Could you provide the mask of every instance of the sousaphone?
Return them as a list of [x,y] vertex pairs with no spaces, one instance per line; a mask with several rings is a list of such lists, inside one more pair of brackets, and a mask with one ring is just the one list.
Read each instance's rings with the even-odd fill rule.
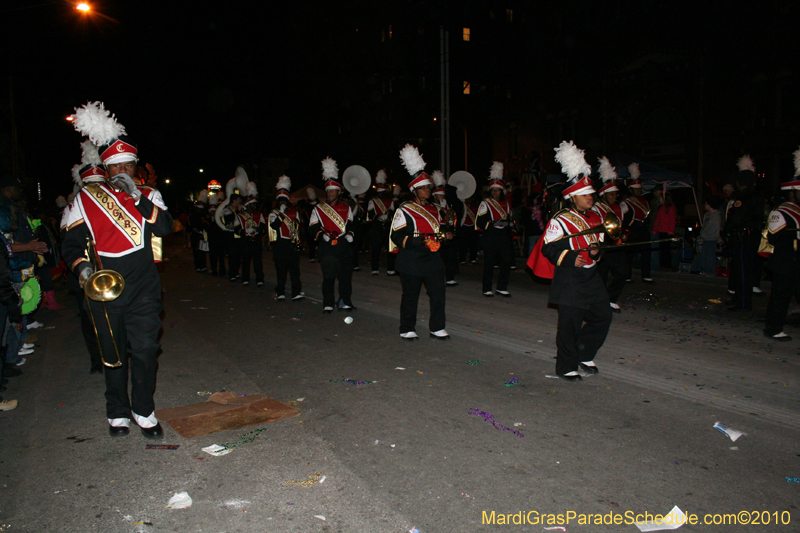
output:
[[246,171],[241,167],[237,167],[234,178],[230,179],[227,183],[225,188],[226,198],[221,204],[219,204],[215,213],[215,221],[222,230],[227,230],[223,221],[222,220],[223,213],[230,201],[230,197],[237,190],[243,197],[246,193],[247,184],[249,180]]
[[342,175],[342,182],[344,186],[353,197],[364,193],[371,187],[371,177],[369,172],[363,167],[359,165],[351,165],[346,169]]
[[458,198],[463,201],[472,196],[476,190],[476,181],[473,175],[466,171],[458,171],[453,173],[448,180],[448,184],[456,188],[456,193]]

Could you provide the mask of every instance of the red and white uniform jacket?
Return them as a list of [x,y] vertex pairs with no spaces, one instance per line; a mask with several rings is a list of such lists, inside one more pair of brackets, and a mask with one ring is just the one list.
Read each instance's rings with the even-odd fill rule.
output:
[[481,231],[487,230],[491,228],[498,229],[504,229],[509,226],[511,219],[511,204],[507,199],[501,200],[496,200],[492,198],[487,198],[481,202],[478,208],[477,215],[477,223],[476,230]]
[[244,210],[236,212],[237,221],[235,228],[236,236],[254,238],[262,236],[266,229],[264,216],[258,211],[253,211],[251,214]]
[[460,223],[460,227],[469,227],[474,228],[476,224],[477,220],[477,208],[468,204],[464,204],[464,211]]
[[400,273],[419,275],[435,272],[444,269],[444,264],[439,255],[438,251],[434,252],[414,238],[416,236],[429,239],[441,231],[441,226],[444,222],[438,206],[428,203],[424,206],[412,201],[403,203],[396,211],[392,223],[390,235],[390,250],[398,253],[396,268]]
[[348,204],[340,200],[333,206],[327,203],[321,203],[314,207],[311,214],[309,222],[309,226],[312,236],[322,231],[332,236],[340,236],[346,233],[351,233],[351,229],[349,225],[353,220],[353,211]]
[[620,204],[625,206],[632,211],[632,219],[636,222],[644,222],[648,214],[650,209],[648,201],[641,197],[630,196]]
[[289,222],[295,225],[299,225],[301,221],[299,216],[299,212],[293,207],[287,207],[283,213],[277,210],[271,211],[268,218],[269,222],[269,226],[276,232],[276,239],[283,239],[292,240],[292,230],[289,226]]
[[394,202],[392,198],[386,199],[375,197],[369,200],[367,210],[371,220],[377,220],[382,222],[388,219],[394,209]]
[[[556,214],[549,222],[544,235],[544,243],[543,251],[555,266],[561,266],[569,255],[572,262],[575,262],[575,254],[570,252],[577,249],[589,247],[590,245],[602,242],[604,234],[591,234],[568,238],[561,238],[566,236],[578,233],[603,224],[603,220],[597,211],[590,210],[582,213],[575,209],[565,209]],[[577,253],[587,261],[583,268],[593,268],[596,264],[587,251]],[[557,253],[548,254],[544,249],[550,244],[557,242],[562,242]]]

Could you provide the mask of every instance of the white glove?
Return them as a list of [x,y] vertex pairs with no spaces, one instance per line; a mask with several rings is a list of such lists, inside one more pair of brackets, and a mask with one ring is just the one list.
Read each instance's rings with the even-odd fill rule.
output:
[[325,233],[323,233],[322,237],[325,242],[330,242],[330,240],[331,240],[329,235]]
[[345,238],[348,243],[352,243],[353,241],[353,236],[349,234],[345,235]]
[[251,228],[246,228],[245,232],[249,235],[253,234],[256,232],[255,228],[249,227]]
[[382,215],[378,217],[378,220],[382,222],[388,219],[388,215]]
[[279,209],[281,213],[284,213],[286,211],[287,207],[287,205],[282,203]]
[[128,194],[132,198],[135,200],[141,196],[141,193],[133,180],[129,175],[123,173],[115,176],[110,179],[112,186],[121,190]]
[[94,272],[94,268],[89,265],[85,265],[81,270],[79,274],[79,283],[81,288],[83,288],[85,284],[88,279]]

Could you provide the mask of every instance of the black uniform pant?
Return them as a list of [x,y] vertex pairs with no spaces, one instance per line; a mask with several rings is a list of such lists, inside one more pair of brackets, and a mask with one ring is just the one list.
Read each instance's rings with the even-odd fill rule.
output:
[[241,245],[240,243],[241,239],[236,237],[234,233],[226,231],[224,234],[226,249],[226,253],[228,257],[228,274],[231,280],[235,278],[239,275],[239,270],[241,262]]
[[203,240],[202,238],[202,234],[198,234],[194,232],[191,233],[190,239],[193,255],[194,265],[196,270],[206,269],[206,255],[208,253],[199,249],[200,244]]
[[782,265],[780,269],[771,269],[772,279],[771,290],[766,312],[764,333],[770,336],[780,333],[783,329],[792,297],[799,297],[798,290],[800,287],[800,264],[795,261],[787,265]]
[[239,239],[240,243],[242,278],[243,282],[250,282],[250,264],[252,261],[256,284],[264,281],[264,276],[262,256],[263,245],[261,236],[257,235],[256,237],[252,238],[247,237]]
[[458,246],[458,258],[460,262],[466,262],[468,259],[471,263],[477,260],[477,254],[480,244],[480,236],[473,226],[463,226],[459,228],[455,240]]
[[612,312],[607,300],[590,303],[588,310],[571,306],[559,305],[558,328],[556,339],[557,347],[556,374],[563,375],[569,372],[578,370],[579,363],[592,361],[605,340],[609,330],[612,319]]
[[[117,360],[117,351],[122,365],[116,368],[104,367],[106,387],[106,397],[107,419],[131,418],[131,412],[146,418],[155,411],[153,396],[156,382],[157,362],[157,355],[160,348],[158,337],[161,326],[160,314],[162,307],[159,289],[158,296],[149,297],[140,295],[120,306],[117,302],[106,304],[106,308],[116,344],[112,340],[101,303],[90,301],[90,306],[97,328],[103,356],[107,363],[114,364]],[[130,400],[128,394],[129,372],[131,384]]]
[[345,305],[352,306],[352,250],[344,238],[340,237],[336,246],[342,246],[341,251],[332,252],[330,243],[320,244],[319,256],[323,277],[322,291],[323,295],[323,307],[333,307],[337,302],[335,295],[336,283],[338,279],[339,300]]
[[352,267],[355,268],[359,267],[359,252],[361,251],[364,239],[367,229],[367,225],[362,222],[353,224],[353,242],[351,243],[352,255]]
[[[380,264],[380,256],[383,248],[388,247],[389,239],[389,231],[382,222],[376,220],[372,224],[370,231],[370,239],[371,267],[372,271],[378,271]],[[391,253],[387,253],[387,271],[395,271],[396,254]]]
[[[632,269],[634,258],[638,252],[640,255],[640,265],[642,278],[651,278],[651,255],[652,253],[651,244],[643,244],[643,245],[630,247],[627,253],[628,263],[628,273],[627,278],[632,278]],[[641,222],[634,222],[631,227],[629,242],[632,243],[646,242],[650,240],[649,236],[649,232],[646,226]]]
[[752,231],[742,233],[731,238],[732,265],[731,272],[733,279],[735,293],[733,301],[735,307],[744,310],[752,310],[752,288],[754,284],[755,263],[760,239],[760,233]]
[[[601,261],[597,262],[598,273],[607,289],[609,297],[609,301],[613,303],[617,302],[624,286],[629,275],[629,264],[626,255],[623,251],[608,251],[604,255]],[[613,278],[610,283],[608,282],[609,272]]]
[[458,250],[456,244],[451,240],[443,243],[440,250],[440,254],[444,263],[445,269],[445,275],[446,281],[454,281],[455,277],[458,272]]
[[300,278],[299,259],[300,253],[292,243],[287,239],[280,238],[274,243],[273,260],[275,265],[277,277],[277,282],[275,290],[276,296],[285,295],[285,290],[287,274],[291,277],[291,296],[294,297],[298,295],[302,292],[302,284]]
[[430,304],[429,331],[434,332],[445,328],[445,313],[446,285],[443,271],[439,270],[429,274],[417,275],[400,272],[402,291],[400,315],[400,333],[415,331],[419,297],[423,282],[427,290]]
[[498,230],[500,229],[489,228],[482,233],[481,244],[484,251],[483,292],[491,292],[495,264],[499,264],[499,273],[497,285],[497,290],[507,291],[510,275],[510,271],[513,260],[511,242],[511,232],[509,228]]
[[224,276],[227,274],[225,264],[225,245],[221,234],[214,236],[213,234],[209,236],[209,253],[210,271],[212,275],[219,275]]
[[318,243],[313,237],[314,236],[309,236],[308,241],[308,254],[309,260],[315,260],[317,255]]

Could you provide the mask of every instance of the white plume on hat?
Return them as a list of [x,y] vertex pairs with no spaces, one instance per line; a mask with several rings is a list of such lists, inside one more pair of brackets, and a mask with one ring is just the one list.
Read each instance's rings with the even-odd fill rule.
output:
[[63,208],[67,206],[67,201],[65,197],[63,196],[58,196],[55,201],[58,208]]
[[309,200],[315,200],[316,198],[316,192],[314,188],[312,187],[307,187],[306,192]]
[[385,185],[387,180],[387,176],[386,171],[382,169],[377,172],[375,179],[375,183],[381,185]]
[[436,188],[443,187],[446,183],[443,172],[439,170],[435,170],[432,174],[433,181]]
[[285,175],[280,176],[276,185],[276,189],[279,190],[283,189],[288,191],[291,190],[291,179]]
[[118,123],[115,116],[106,110],[102,102],[96,101],[75,109],[75,113],[71,117],[74,128],[88,138],[95,144],[99,146],[107,144],[121,136],[126,134],[124,126]]
[[737,162],[737,166],[740,171],[745,171],[749,170],[750,171],[755,172],[755,167],[752,159],[749,154],[744,154]]
[[214,205],[215,206],[218,204],[219,200],[219,194],[214,194],[209,197],[208,202],[210,205]]
[[628,166],[628,170],[630,175],[630,178],[634,180],[639,179],[640,175],[641,177],[641,172],[639,168],[639,164],[635,162],[633,163],[632,163]]
[[494,161],[491,167],[489,179],[492,180],[501,180],[502,182],[504,170],[504,165],[502,162]]
[[334,180],[338,179],[338,167],[336,161],[329,157],[326,157],[322,162],[322,170],[323,180]]
[[800,147],[799,149],[794,152],[793,151],[794,161],[795,172],[794,176],[796,177],[800,176]]
[[617,174],[614,165],[613,167],[607,157],[603,156],[603,157],[598,158],[599,164],[600,162],[598,171],[601,179],[603,183],[607,182],[612,181],[617,178]]
[[562,172],[567,175],[569,179],[575,179],[581,175],[585,176],[591,174],[591,168],[586,162],[584,158],[584,150],[579,149],[572,141],[562,141],[557,149],[555,149],[556,154],[555,159],[562,167]]
[[246,188],[246,196],[255,198],[258,194],[257,190],[257,186],[255,182],[251,181],[247,183]]
[[[235,180],[235,187],[239,192],[240,195],[244,195],[246,192],[248,182],[249,182],[247,174],[243,167],[240,166],[236,168],[234,180]],[[227,184],[226,189],[227,191]]]
[[410,144],[406,144],[404,148],[401,149],[400,153],[400,157],[403,165],[409,173],[413,176],[424,169],[426,164],[419,153],[418,148]]
[[92,141],[88,140],[81,143],[82,154],[81,163],[72,167],[72,172],[73,182],[82,187],[82,180],[80,174],[80,170],[88,165],[101,165],[102,163],[97,147]]
[[200,192],[198,197],[198,201],[203,203],[207,203],[208,199],[208,193],[209,193],[208,189],[205,189]]
[[72,167],[71,172],[74,183],[79,186],[82,186],[82,180],[80,175],[80,171],[85,165],[81,164],[77,164]]

